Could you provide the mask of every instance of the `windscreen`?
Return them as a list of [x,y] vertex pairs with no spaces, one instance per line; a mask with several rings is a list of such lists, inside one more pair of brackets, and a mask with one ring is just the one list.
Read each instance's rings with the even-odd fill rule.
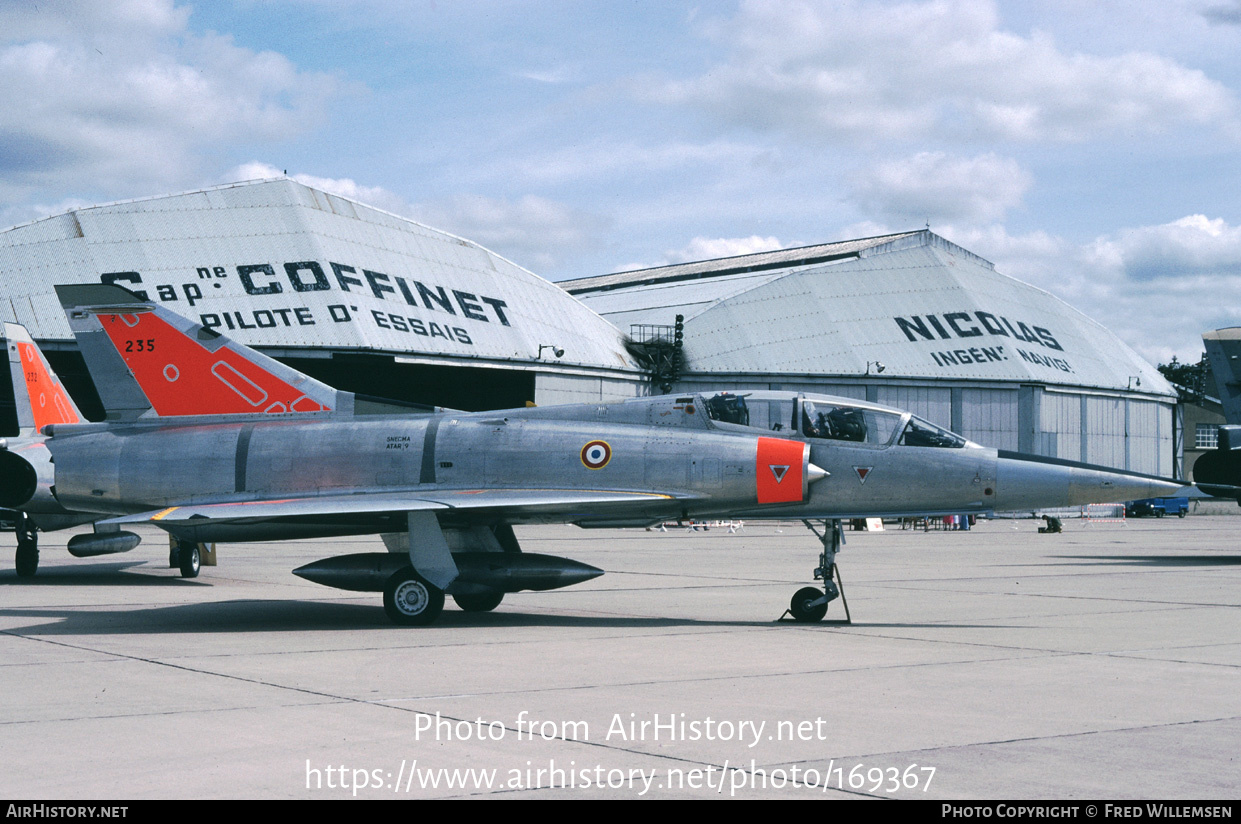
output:
[[901,445],[910,446],[948,448],[963,448],[967,442],[963,437],[914,416],[905,428],[900,441]]

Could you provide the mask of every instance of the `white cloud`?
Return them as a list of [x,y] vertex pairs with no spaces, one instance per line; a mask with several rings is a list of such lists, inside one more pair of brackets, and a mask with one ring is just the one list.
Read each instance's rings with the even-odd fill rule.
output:
[[831,235],[829,241],[868,238],[909,230],[908,226],[897,229],[893,229],[887,224],[870,220],[863,220],[845,226]]
[[191,11],[188,6],[176,7],[172,0],[112,0],[102,3],[92,0],[59,0],[53,6],[35,3],[7,3],[1,15],[6,41],[26,41],[65,37],[84,38],[102,43],[113,42],[119,35],[128,37],[132,46],[140,48],[152,38],[179,33],[185,28]]
[[1198,213],[1166,224],[1123,230],[1112,237],[1099,238],[1093,245],[1092,252],[1101,263],[1122,268],[1130,278],[1146,281],[1180,279],[1190,276],[1233,278],[1241,276],[1241,226],[1229,226],[1222,218],[1210,219]]
[[714,169],[735,166],[770,166],[779,162],[777,154],[769,147],[725,141],[713,141],[705,143],[674,142],[650,145],[626,141],[573,142],[556,148],[481,167],[490,178],[519,176],[522,180],[541,185],[546,185],[640,174],[683,172],[688,167]]
[[195,34],[188,29],[189,10],[168,0],[129,0],[117,3],[69,2],[58,4],[55,12],[30,13],[32,4],[6,4],[0,8],[0,106],[5,115],[0,131],[0,200],[11,201],[41,190],[96,190],[115,196],[149,193],[199,182],[208,158],[223,144],[279,140],[296,134],[321,118],[324,104],[340,87],[336,80],[326,75],[301,72],[282,55],[237,47],[228,36]]
[[478,196],[459,195],[444,200],[411,206],[411,216],[427,225],[474,241],[545,277],[574,253],[599,246],[608,223],[604,218],[543,197],[528,195],[512,200]]
[[786,247],[774,236],[764,237],[752,235],[747,237],[725,238],[717,238],[695,237],[679,249],[665,251],[662,259],[652,263],[631,263],[619,267],[614,271],[626,271],[649,268],[673,264],[729,257],[781,249]]
[[576,65],[560,64],[549,68],[518,71],[516,76],[543,84],[555,85],[581,82],[583,75],[581,67]]
[[1008,209],[1018,205],[1033,179],[1015,160],[990,153],[970,158],[953,157],[941,152],[921,152],[911,157],[887,162],[853,176],[850,198],[869,214],[890,217],[899,221],[933,221],[937,223],[962,220],[986,222],[1000,219]]
[[730,58],[695,78],[667,83],[639,93],[670,104],[691,106],[729,123],[826,138],[909,139],[935,134],[1020,140],[1078,141],[1110,134],[1161,132],[1189,124],[1235,128],[1236,101],[1230,91],[1201,72],[1154,54],[1130,52],[1106,56],[1064,52],[1047,35],[1036,31],[1027,37],[1001,29],[994,3],[985,1],[905,3],[803,0],[775,3],[747,0],[733,19],[712,21],[703,32],[732,51]]
[[782,245],[776,237],[763,237],[753,235],[742,238],[713,238],[695,237],[682,250],[666,253],[670,262],[682,262],[735,256],[781,249]]

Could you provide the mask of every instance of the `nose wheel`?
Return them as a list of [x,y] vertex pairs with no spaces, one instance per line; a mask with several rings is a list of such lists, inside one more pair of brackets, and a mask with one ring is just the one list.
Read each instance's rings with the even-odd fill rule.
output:
[[797,591],[792,598],[788,611],[794,621],[805,623],[811,623],[820,621],[825,617],[828,610],[828,600],[825,592],[813,587],[805,587]]
[[802,523],[819,537],[823,547],[818,566],[814,571],[814,579],[823,581],[823,588],[805,587],[798,590],[792,597],[789,607],[780,620],[788,616],[797,623],[817,623],[825,618],[830,603],[839,598],[845,610],[845,618],[831,623],[851,624],[851,617],[843,589],[843,581],[834,558],[844,544],[843,532],[840,520],[824,521],[824,533],[819,532],[808,519]]

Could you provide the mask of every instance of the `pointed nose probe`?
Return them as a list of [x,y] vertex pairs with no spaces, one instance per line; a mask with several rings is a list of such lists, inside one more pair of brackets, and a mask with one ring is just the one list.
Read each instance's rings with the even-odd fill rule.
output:
[[1000,450],[997,457],[995,511],[1057,508],[1095,503],[1114,503],[1147,498],[1183,495],[1189,485],[1179,481],[1096,465],[1009,451]]

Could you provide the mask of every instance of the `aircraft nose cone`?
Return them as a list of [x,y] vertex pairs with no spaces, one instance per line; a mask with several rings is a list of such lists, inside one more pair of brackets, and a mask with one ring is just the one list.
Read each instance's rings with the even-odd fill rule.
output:
[[812,463],[808,464],[807,477],[807,483],[813,483],[827,477],[830,475],[827,471]]
[[1149,475],[1096,465],[1001,450],[997,460],[995,510],[1000,511],[1047,509],[1096,503],[1116,503],[1138,499],[1182,495],[1189,486],[1185,483]]

